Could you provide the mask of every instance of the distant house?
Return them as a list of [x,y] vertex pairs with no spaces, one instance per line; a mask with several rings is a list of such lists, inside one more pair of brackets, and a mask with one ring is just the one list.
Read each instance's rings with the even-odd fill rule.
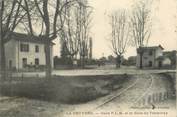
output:
[[[14,69],[18,70],[25,69],[32,67],[36,68],[40,67],[44,67],[46,65],[45,52],[45,48],[44,41],[40,38],[36,36],[32,36],[24,34],[13,32],[15,33],[10,33],[9,39],[6,41],[5,46],[5,51],[6,65],[8,69]],[[52,66],[53,67],[52,51],[53,43],[51,43],[51,47],[50,52],[51,50],[51,56],[50,54]]]
[[143,47],[137,49],[137,53],[136,66],[139,67],[140,67],[140,52],[139,54],[140,50],[143,54],[142,59],[142,67],[145,68],[175,68],[172,66],[174,66],[173,64],[174,62],[176,67],[176,52],[172,52],[174,54],[171,54],[171,52],[167,52],[163,52],[164,48],[160,45],[159,46]]
[[173,50],[175,51],[167,51],[163,52],[163,54],[164,58],[168,58],[171,62],[170,61],[171,64],[170,65],[172,68],[176,68],[177,63],[176,65],[177,59],[177,51]]
[[129,57],[127,63],[128,61],[128,65],[130,65],[135,66],[136,64],[136,56],[131,56]]

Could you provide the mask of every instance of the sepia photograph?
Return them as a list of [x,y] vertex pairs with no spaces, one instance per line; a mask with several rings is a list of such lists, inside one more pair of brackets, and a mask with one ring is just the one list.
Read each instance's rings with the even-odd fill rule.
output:
[[0,117],[177,117],[176,104],[176,79],[177,57],[177,0],[0,0]]

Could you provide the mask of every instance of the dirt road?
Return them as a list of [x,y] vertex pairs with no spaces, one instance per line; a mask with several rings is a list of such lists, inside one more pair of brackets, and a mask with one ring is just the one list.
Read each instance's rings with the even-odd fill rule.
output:
[[[134,69],[126,68],[124,69],[88,69],[82,70],[84,69],[80,70],[53,70],[52,74],[58,76],[81,76],[98,75],[108,75],[125,74],[152,74],[157,73],[155,74],[159,73],[174,72],[175,74],[176,70],[143,70],[132,68]],[[22,72],[18,73],[13,73],[12,76],[21,77],[44,77],[45,75],[45,73],[43,72]]]
[[[5,97],[1,97],[0,102],[0,117],[75,117],[72,112],[84,112],[88,114],[87,112],[91,112],[89,117],[94,117],[95,112],[122,112],[126,109],[131,109],[131,111],[143,110],[139,108],[142,107],[146,107],[146,110],[150,111],[154,110],[153,109],[152,103],[155,107],[154,111],[159,111],[159,106],[164,111],[172,110],[176,111],[175,108],[175,100],[171,99],[168,95],[170,93],[171,89],[171,83],[168,79],[168,78],[153,74],[139,74],[124,84],[122,89],[118,90],[115,91],[108,95],[86,103],[71,105],[67,104],[59,104],[48,102],[43,101],[35,100],[19,97],[11,97],[13,98]],[[105,117],[101,113],[97,113],[100,117]],[[172,117],[174,116],[170,116],[168,117]]]
[[[169,111],[173,110],[173,113],[175,113],[175,100],[171,100],[168,94],[166,93],[170,93],[171,89],[169,80],[168,79],[160,77],[159,75],[150,74],[148,75],[137,75],[136,78],[128,83],[126,83],[124,88],[120,91],[120,89],[117,93],[116,91],[112,93],[112,94],[88,103],[86,104],[79,105],[73,106],[73,110],[66,110],[66,112],[64,112],[62,116],[66,117],[70,117],[67,113],[70,112],[90,112],[94,112],[89,116],[102,116],[105,114],[100,112],[122,112],[127,109],[133,111],[142,110],[142,108],[145,108],[145,110],[150,111],[156,110],[160,111],[159,107],[160,108],[164,108],[161,110]],[[72,114],[71,117],[74,117]],[[168,116],[171,117],[171,116],[172,115]]]

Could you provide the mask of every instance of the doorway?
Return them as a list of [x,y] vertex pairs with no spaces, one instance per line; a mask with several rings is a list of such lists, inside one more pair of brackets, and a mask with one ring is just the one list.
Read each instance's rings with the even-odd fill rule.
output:
[[27,58],[23,58],[22,61],[23,68],[25,68],[27,64]]
[[12,69],[12,60],[9,60],[9,69]]
[[162,66],[162,61],[159,61],[158,66],[160,69]]
[[152,61],[149,61],[149,67],[152,67]]

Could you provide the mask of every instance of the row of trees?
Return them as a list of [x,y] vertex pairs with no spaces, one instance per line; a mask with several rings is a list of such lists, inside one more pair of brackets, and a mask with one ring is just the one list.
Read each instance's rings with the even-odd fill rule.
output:
[[78,49],[82,60],[85,56],[85,52],[87,48],[87,44],[89,33],[88,34],[90,20],[87,18],[91,15],[91,11],[88,10],[87,2],[83,0],[27,0],[0,0],[0,57],[0,65],[3,77],[4,78],[6,77],[6,73],[5,48],[4,46],[6,42],[10,37],[11,32],[13,32],[19,28],[24,29],[26,34],[33,36],[37,36],[45,43],[46,63],[46,77],[49,78],[51,77],[51,56],[50,58],[51,53],[50,49],[52,41],[58,37],[66,42],[66,44],[71,56],[73,57]]
[[147,4],[145,1],[138,3],[135,7],[135,8],[131,14],[129,16],[127,11],[123,9],[113,13],[112,14],[110,17],[110,24],[112,29],[110,43],[111,41],[111,46],[114,53],[117,57],[116,67],[120,67],[121,62],[121,58],[126,51],[127,46],[131,44],[130,43],[137,47],[137,52],[138,52],[140,56],[140,68],[142,68],[142,60],[143,52],[141,48],[147,44],[151,33],[151,28],[150,11],[148,8]]
[[62,29],[60,36],[62,45],[62,50],[61,54],[64,54],[71,59],[72,62],[75,59],[79,58],[81,62],[81,66],[84,67],[85,65],[85,60],[88,55],[89,50],[90,46],[90,32],[92,8],[89,6],[88,5],[87,1],[83,1],[85,2],[81,2],[78,4],[73,5],[73,6],[66,9],[66,16],[67,18],[64,24],[65,25]]

